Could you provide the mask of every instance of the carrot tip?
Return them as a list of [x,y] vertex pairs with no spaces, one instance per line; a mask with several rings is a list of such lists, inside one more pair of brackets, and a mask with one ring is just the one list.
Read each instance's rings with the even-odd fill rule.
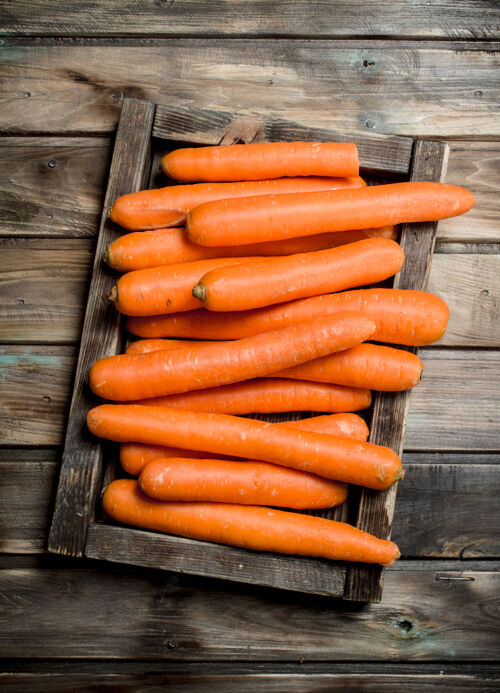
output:
[[405,474],[404,470],[402,468],[397,474],[395,477],[395,481],[398,481],[404,478]]
[[109,296],[109,300],[115,303],[117,302],[118,298],[118,290],[116,285],[114,285],[111,290],[111,292]]
[[205,301],[207,297],[206,289],[205,288],[203,284],[197,284],[192,290],[192,294],[193,296],[201,301]]
[[107,246],[103,254],[103,260],[106,264],[110,265],[110,259],[109,246]]

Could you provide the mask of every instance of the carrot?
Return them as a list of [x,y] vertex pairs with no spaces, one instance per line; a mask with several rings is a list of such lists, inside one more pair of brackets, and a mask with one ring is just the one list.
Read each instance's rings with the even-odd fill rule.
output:
[[202,301],[204,307],[212,311],[237,311],[253,309],[291,300],[378,282],[395,274],[401,267],[404,261],[403,249],[395,242],[384,238],[370,238],[336,248],[280,258],[265,258],[242,263],[233,268],[227,266],[212,270],[203,276],[193,290],[193,296]]
[[288,378],[326,383],[333,383],[354,388],[367,388],[382,391],[400,391],[410,389],[419,383],[423,365],[421,360],[416,355],[406,351],[385,346],[372,344],[361,344],[350,349],[313,360],[301,365],[286,369],[274,375],[281,378]]
[[357,147],[354,143],[339,143],[301,142],[288,142],[258,143],[178,149],[164,156],[162,160],[162,169],[166,175],[181,182],[202,181],[249,181],[273,178],[300,176],[358,176],[359,166]]
[[368,229],[329,233],[290,239],[281,241],[235,246],[230,246],[210,248],[194,244],[187,239],[183,228],[168,228],[132,233],[121,236],[108,246],[103,257],[112,268],[123,272],[220,257],[280,256],[320,250],[341,245],[370,237],[382,237],[397,240],[397,229],[393,226],[387,226],[379,229]]
[[376,563],[389,566],[400,556],[399,550],[393,542],[377,538],[348,524],[313,516],[260,507],[230,504],[154,501],[143,494],[135,480],[123,479],[113,481],[106,489],[103,496],[103,509],[113,519],[123,523],[189,538],[225,544],[254,550],[313,556],[335,560]]
[[386,288],[376,288],[351,291],[299,300],[259,309],[238,312],[216,313],[202,309],[177,315],[170,315],[147,318],[129,318],[125,326],[131,333],[144,338],[175,337],[220,340],[239,339],[308,320],[315,320],[322,316],[344,310],[361,312],[376,323],[377,329],[370,339],[390,343],[420,346],[433,343],[442,337],[445,331],[449,315],[448,307],[442,299],[430,293],[411,290],[398,290]]
[[92,367],[89,374],[89,384],[94,393],[106,399],[121,401],[134,400],[207,388],[262,376],[360,343],[369,337],[375,329],[374,323],[363,315],[353,313],[330,316],[232,342],[210,344],[145,354],[128,354],[108,357],[98,360]]
[[360,485],[379,490],[386,489],[403,474],[401,461],[396,453],[388,448],[343,437],[289,428],[281,425],[221,414],[193,412],[177,409],[129,404],[125,405],[104,404],[93,409],[87,415],[87,424],[92,434],[118,442],[134,442],[183,448],[264,461],[308,472],[331,479]]
[[347,498],[347,486],[343,483],[327,480],[315,475],[263,462],[189,458],[181,457],[155,460],[146,465],[139,478],[139,484],[142,491],[152,498],[167,501],[201,501],[242,504],[247,505],[268,505],[298,509],[330,508],[344,503]]
[[200,303],[192,294],[193,287],[204,274],[216,268],[231,264],[238,264],[255,258],[217,258],[189,263],[179,264],[133,271],[126,274],[119,278],[111,293],[111,298],[119,312],[132,316],[147,316],[180,312],[196,309],[200,307]]
[[110,219],[128,230],[141,230],[182,225],[189,211],[193,208],[203,203],[220,199],[276,193],[277,194],[310,191],[365,187],[365,182],[357,176],[340,178],[322,177],[288,178],[247,182],[216,183],[170,186],[159,189],[145,190],[123,195],[115,201],[110,212]]
[[216,344],[216,341],[185,340],[169,339],[153,339],[149,340],[138,340],[131,343],[126,349],[125,354],[137,354],[148,353],[156,351],[169,350],[186,347],[186,346],[193,347],[197,345],[210,344]]
[[[280,425],[299,429],[351,438],[355,440],[366,441],[369,433],[369,429],[364,421],[360,416],[350,413],[341,413],[313,417],[296,421],[280,422]],[[212,455],[203,451],[188,451],[176,448],[149,445],[138,443],[123,443],[120,449],[120,462],[125,471],[133,475],[138,475],[149,461],[160,458],[188,456],[192,458],[205,458]]]
[[189,240],[204,246],[221,246],[270,241],[329,232],[342,231],[410,222],[433,221],[462,214],[474,206],[474,196],[470,191],[457,186],[435,182],[405,182],[347,190],[311,192],[220,200],[203,204],[190,211],[186,221],[186,230]]
[[356,411],[370,407],[371,401],[371,392],[367,389],[360,389],[319,382],[308,382],[300,380],[288,380],[284,378],[261,378],[210,388],[166,396],[139,400],[134,403],[151,406],[170,407],[187,410],[229,414],[272,413],[299,411],[319,411],[336,413]]

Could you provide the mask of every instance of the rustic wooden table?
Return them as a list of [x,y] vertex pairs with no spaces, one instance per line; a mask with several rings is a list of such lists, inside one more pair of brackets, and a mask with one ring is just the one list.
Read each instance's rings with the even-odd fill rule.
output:
[[[283,0],[279,2],[180,0],[30,3],[0,0],[2,68],[0,123],[2,137],[0,307],[0,578],[1,582],[0,645],[2,690],[140,690],[149,685],[176,691],[331,691],[426,690],[475,691],[498,690],[500,551],[499,494],[500,250],[499,6],[494,0],[358,2]],[[478,204],[467,216],[440,223],[429,288],[449,303],[452,316],[447,334],[436,347],[423,349],[424,377],[412,398],[404,456],[407,475],[399,491],[393,535],[404,556],[386,575],[383,602],[366,606],[231,583],[48,555],[45,545],[92,256],[117,116],[125,95],[159,103],[286,119],[300,124],[447,140],[451,148],[447,181],[473,189]]]

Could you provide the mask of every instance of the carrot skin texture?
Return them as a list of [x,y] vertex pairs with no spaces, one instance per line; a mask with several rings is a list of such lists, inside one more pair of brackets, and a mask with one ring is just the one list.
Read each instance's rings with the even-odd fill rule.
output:
[[155,351],[170,350],[187,347],[195,347],[198,345],[207,344],[216,344],[217,341],[182,340],[181,339],[152,339],[148,340],[137,340],[133,342],[126,348],[125,353],[128,354],[137,354],[150,353]]
[[454,185],[432,182],[405,182],[348,190],[311,192],[220,200],[203,204],[191,210],[186,219],[186,230],[189,240],[204,246],[219,246],[272,241],[293,237],[390,225],[406,222],[434,221],[463,214],[474,206],[474,195],[469,191]]
[[317,359],[295,367],[289,368],[274,375],[280,378],[288,378],[327,383],[332,383],[355,388],[367,388],[382,391],[402,391],[410,389],[419,383],[423,365],[421,360],[416,355],[406,351],[385,346],[372,344],[361,344],[348,350]]
[[334,352],[348,348],[365,340],[374,332],[375,324],[364,316],[352,312],[331,316],[232,342],[141,354],[128,354],[108,357],[98,360],[92,367],[89,374],[89,384],[94,393],[106,399],[118,401],[128,401],[161,396],[221,385],[261,376]]
[[259,243],[237,246],[230,246],[210,248],[194,244],[186,239],[184,228],[168,228],[125,234],[110,244],[106,250],[104,259],[113,269],[123,272],[221,257],[281,256],[326,249],[372,237],[382,237],[397,241],[397,226],[387,226],[379,229],[366,229],[322,234],[266,243]]
[[378,341],[411,346],[423,346],[439,340],[445,332],[449,316],[449,309],[442,299],[430,293],[412,290],[400,290],[384,288],[356,290],[298,300],[255,310],[236,312],[211,312],[203,309],[179,315],[171,315],[148,318],[129,318],[125,325],[131,333],[144,338],[176,337],[221,340],[237,339],[272,330],[306,320],[316,319],[324,315],[346,310],[361,312],[376,323],[376,330],[370,339]]
[[208,260],[138,270],[126,273],[119,278],[115,286],[115,290],[112,294],[115,299],[115,306],[120,313],[131,316],[146,316],[166,314],[193,310],[199,308],[201,304],[192,294],[192,288],[204,274],[218,267],[242,263],[255,258],[217,258]]
[[[368,439],[369,432],[368,427],[363,419],[356,414],[348,413],[318,416],[296,421],[280,422],[281,426],[351,438],[364,442]],[[202,451],[187,451],[180,448],[170,448],[139,443],[123,443],[120,448],[120,462],[125,471],[133,475],[138,475],[148,462],[161,458],[186,456],[200,458],[205,458],[212,455]]]
[[352,412],[368,408],[371,404],[371,391],[367,389],[345,387],[341,385],[282,378],[261,378],[217,387],[160,397],[139,400],[133,403],[150,406],[171,407],[178,409],[236,415],[255,413],[275,413],[297,411],[318,411],[334,413]]
[[239,264],[235,267],[221,267],[208,272],[193,290],[193,295],[202,300],[204,308],[219,312],[249,310],[293,300],[378,282],[395,274],[403,265],[404,253],[399,243],[383,238],[369,238],[336,248],[286,257],[265,258]]
[[357,148],[354,143],[338,143],[302,142],[289,142],[259,143],[177,149],[162,158],[162,169],[166,175],[181,182],[204,181],[246,181],[299,176],[321,176],[336,177],[357,176],[359,172],[359,164]]
[[[395,452],[385,447],[341,437],[301,430],[296,430],[276,424],[221,414],[203,413],[160,407],[136,405],[116,405],[104,404],[93,409],[88,413],[87,422],[90,431],[97,436],[120,442],[134,442],[183,448],[264,461],[312,473],[329,479],[356,484],[379,490],[386,489],[403,474],[401,461]],[[272,436],[268,435],[272,426]]]
[[335,560],[344,560],[391,565],[399,556],[399,550],[393,542],[377,538],[347,524],[312,516],[261,507],[229,504],[154,501],[143,494],[135,480],[124,479],[113,481],[105,490],[103,498],[103,508],[111,518],[123,523],[189,538],[227,544],[253,550],[269,551],[280,553],[315,556]]
[[365,182],[357,175],[353,177],[332,178],[328,177],[303,177],[244,182],[216,183],[170,186],[159,189],[143,190],[121,196],[114,203],[110,212],[111,220],[129,230],[144,230],[183,225],[189,210],[203,203],[216,200],[252,195],[292,193],[297,192],[356,188],[366,186]]
[[139,478],[139,484],[142,491],[151,498],[168,501],[200,501],[243,504],[248,505],[269,505],[297,509],[309,509],[330,508],[344,503],[347,498],[347,486],[342,483],[327,480],[314,475],[263,462],[223,460],[219,459],[161,458],[147,464]]

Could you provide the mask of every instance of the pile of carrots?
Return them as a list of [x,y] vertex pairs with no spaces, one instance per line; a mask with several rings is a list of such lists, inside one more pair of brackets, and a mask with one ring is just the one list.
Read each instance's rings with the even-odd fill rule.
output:
[[[103,505],[107,514],[120,522],[177,535],[258,550],[390,565],[400,555],[396,545],[341,522],[287,511],[336,507],[346,501],[349,483],[383,491],[404,475],[400,458],[393,450],[367,442],[369,431],[363,419],[353,412],[370,407],[372,390],[403,391],[418,385],[422,368],[420,358],[408,351],[372,342],[417,346],[436,342],[446,330],[449,309],[441,299],[426,292],[361,287],[390,279],[403,266],[404,254],[396,240],[398,223],[436,220],[464,213],[475,204],[470,191],[439,183],[415,182],[368,187],[359,176],[358,153],[354,144],[292,142],[225,146],[175,150],[162,159],[163,172],[184,184],[123,195],[112,205],[111,220],[133,232],[120,237],[106,249],[105,261],[121,274],[110,296],[126,319],[127,331],[143,339],[131,343],[125,354],[99,359],[89,373],[90,386],[96,395],[116,403],[99,405],[88,413],[88,427],[95,435],[121,443],[121,464],[130,477],[113,481],[104,492]],[[236,415],[296,411],[324,412],[322,416],[273,424]]]

